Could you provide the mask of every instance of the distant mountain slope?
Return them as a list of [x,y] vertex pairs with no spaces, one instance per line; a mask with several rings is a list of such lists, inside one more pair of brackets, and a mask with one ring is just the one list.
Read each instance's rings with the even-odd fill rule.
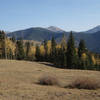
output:
[[10,37],[15,36],[17,40],[18,39],[22,38],[26,40],[30,40],[43,41],[45,39],[49,39],[53,36],[55,36],[56,32],[53,32],[47,29],[43,28],[28,28],[30,29],[23,30],[12,32],[6,35]]
[[[18,31],[7,34],[7,36],[11,37],[13,36],[17,37],[15,38],[18,39],[23,38],[25,40],[29,40],[42,41],[46,39],[47,40],[51,39],[52,36],[54,36],[58,42],[60,41],[64,33],[66,36],[68,41],[69,32],[54,32],[50,30],[43,28],[28,28],[30,29],[22,30]],[[92,34],[84,34],[80,32],[80,33],[73,32],[74,38],[75,36],[76,44],[77,46],[78,44],[80,40],[80,39],[84,39],[86,42],[87,48],[92,51],[95,52],[96,52],[100,53],[100,31],[97,32]]]
[[97,26],[87,31],[85,32],[87,33],[91,33],[89,34],[94,33],[95,33],[99,31],[100,31],[100,25]]
[[84,39],[86,43],[87,48],[92,51],[98,53],[100,53],[100,31],[92,34],[84,34],[80,33],[74,34],[75,38],[75,40],[79,42],[80,39]]

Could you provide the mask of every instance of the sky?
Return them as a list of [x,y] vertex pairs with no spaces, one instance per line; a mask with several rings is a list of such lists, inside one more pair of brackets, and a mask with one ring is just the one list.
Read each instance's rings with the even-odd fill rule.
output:
[[100,0],[0,0],[0,30],[8,31],[12,31],[24,29],[32,27],[41,27],[56,26],[63,29],[67,31],[72,31],[70,30],[77,31],[84,31],[92,28],[98,25],[100,25]]

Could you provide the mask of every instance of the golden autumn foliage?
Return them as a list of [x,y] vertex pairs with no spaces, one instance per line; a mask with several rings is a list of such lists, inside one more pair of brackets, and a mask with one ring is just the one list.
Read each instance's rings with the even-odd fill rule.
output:
[[96,64],[96,60],[94,56],[94,55],[91,56],[93,64],[95,65]]
[[81,58],[82,58],[83,61],[85,61],[87,57],[86,53],[83,53]]
[[14,56],[15,54],[16,46],[11,40],[7,38],[5,41],[6,50],[6,54],[7,52],[9,55],[10,50]]
[[40,53],[41,55],[45,55],[45,50],[43,45],[41,45],[40,48]]
[[62,49],[63,48],[66,50],[67,49],[66,38],[64,34],[60,44]]
[[58,43],[56,46],[57,49],[60,49],[61,47],[60,43],[59,45]]
[[31,46],[30,49],[28,56],[29,55],[30,56],[34,56],[36,51],[36,50],[35,46]]
[[48,52],[48,56],[50,54],[51,50],[51,42],[50,39],[47,43],[48,50],[47,54]]
[[[6,38],[5,43],[5,48],[7,54],[9,54],[11,51],[13,55],[15,55],[16,45],[16,44],[11,41],[10,39]],[[2,40],[0,43],[0,55],[2,52],[2,45],[4,45],[3,43],[4,43]]]
[[36,47],[34,46],[32,46],[31,49],[32,54],[35,55],[36,51]]
[[[94,66],[96,64],[96,60],[94,56],[95,55],[91,55],[91,59]],[[83,62],[84,61],[88,58],[87,57],[86,53],[83,53],[81,59],[82,57]]]

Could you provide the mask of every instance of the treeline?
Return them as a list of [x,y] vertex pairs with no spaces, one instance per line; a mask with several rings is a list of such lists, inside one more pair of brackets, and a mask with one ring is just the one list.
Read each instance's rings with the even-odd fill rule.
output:
[[[98,65],[95,57],[94,56],[95,54],[90,52],[86,47],[84,40],[80,40],[80,42],[78,48],[75,47],[75,41],[72,33],[71,31],[69,38],[67,42],[66,41],[66,37],[63,35],[61,42],[58,45],[56,42],[54,38],[54,36],[51,41],[47,41],[45,40],[43,44],[41,46],[37,46],[36,49],[36,57],[37,61],[45,61],[53,63],[56,67],[68,69],[81,69],[96,70],[100,70],[100,66]],[[40,47],[43,46],[42,48]]]
[[57,43],[54,37],[53,36],[51,40],[44,40],[42,44],[38,45],[35,45],[29,41],[25,42],[21,39],[20,40],[16,40],[15,37],[10,38],[6,37],[5,33],[4,31],[0,31],[0,58],[3,59],[15,59],[20,60],[39,61],[43,61],[53,63],[56,67],[60,68],[71,69],[87,69],[96,70],[100,70],[100,66],[98,64],[96,60],[96,54],[92,53],[91,52],[87,50],[84,40],[80,40],[80,42],[78,48],[75,47],[75,41],[72,32],[71,32],[67,42],[65,35],[64,34],[60,43]]
[[0,58],[3,59],[10,59],[25,60],[36,60],[34,59],[35,55],[35,45],[34,47],[33,43],[28,42],[24,42],[22,39],[18,40],[17,41],[15,37],[9,38],[7,37],[4,31],[0,31]]

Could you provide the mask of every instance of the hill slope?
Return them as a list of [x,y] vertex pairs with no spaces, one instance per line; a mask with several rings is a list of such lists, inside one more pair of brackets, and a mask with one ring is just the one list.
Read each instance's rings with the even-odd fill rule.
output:
[[100,31],[100,25],[97,26],[87,31],[85,32],[89,34],[95,33],[99,31]]
[[18,39],[23,38],[25,40],[30,40],[43,41],[45,39],[49,39],[53,36],[55,36],[56,32],[53,32],[47,29],[43,28],[29,28],[29,29],[17,31],[7,34],[7,36],[12,37],[13,36],[17,37],[15,38]]
[[82,76],[92,77],[98,79],[99,79],[100,73],[100,72],[94,71],[89,71],[71,70],[67,70],[54,68],[44,64],[42,64],[35,62],[17,61],[4,60],[0,60],[0,98],[3,100],[52,100],[78,100],[100,100],[100,89],[98,90],[86,90],[70,89],[66,89],[55,86],[42,86],[38,84],[37,83],[39,78],[43,75],[49,75],[47,74],[53,75],[58,77],[60,81],[62,86],[63,86],[73,81],[73,79],[79,76],[79,75]]

